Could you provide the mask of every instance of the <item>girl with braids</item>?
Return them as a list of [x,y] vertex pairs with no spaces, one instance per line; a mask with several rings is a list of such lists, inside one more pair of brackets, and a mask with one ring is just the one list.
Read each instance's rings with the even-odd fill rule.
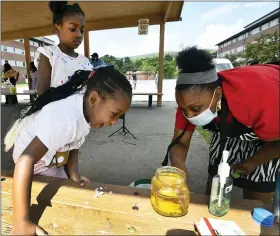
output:
[[[217,167],[221,159],[221,154],[224,149],[228,150],[230,154],[228,161],[231,166],[237,173],[231,173],[238,178],[234,178],[234,185],[243,188],[243,198],[257,199],[267,203],[271,200],[275,187],[277,171],[280,166],[280,148],[279,103],[279,65],[268,64],[264,65],[255,65],[216,72],[211,56],[205,51],[193,47],[182,51],[178,54],[177,63],[180,70],[176,86],[176,100],[178,105],[173,140],[168,148],[171,165],[181,169],[187,173],[185,162],[192,135],[197,125],[213,132],[213,134],[209,148],[209,166],[208,170],[209,176],[206,193],[210,193],[211,182],[212,176],[217,173]],[[168,164],[168,151],[166,157],[162,165]]]
[[38,48],[36,54],[35,65],[38,69],[37,93],[40,95],[50,87],[56,87],[65,83],[71,78],[75,71],[80,70],[92,70],[92,66],[86,57],[75,52],[74,50],[79,47],[82,41],[85,28],[85,15],[77,2],[72,5],[67,5],[67,1],[62,1],[58,2],[52,1],[49,4],[50,9],[53,13],[53,19],[54,31],[59,39],[59,45],[47,46]]
[[69,177],[72,180],[82,185],[89,180],[78,173],[78,150],[84,142],[86,137],[89,133],[91,128],[100,128],[105,125],[109,126],[117,123],[119,117],[125,113],[130,107],[132,95],[132,88],[126,77],[112,67],[103,67],[94,72],[90,71],[77,71],[68,82],[56,88],[49,88],[41,95],[22,113],[20,117],[9,131],[4,139],[5,149],[7,152],[14,144],[13,154],[13,158],[16,164],[14,172],[13,193],[13,214],[14,223],[13,234],[16,235],[40,235],[45,232],[44,230],[30,221],[29,209],[30,205],[30,195],[32,180],[32,175],[41,175],[68,178],[63,168],[59,167],[67,166]]

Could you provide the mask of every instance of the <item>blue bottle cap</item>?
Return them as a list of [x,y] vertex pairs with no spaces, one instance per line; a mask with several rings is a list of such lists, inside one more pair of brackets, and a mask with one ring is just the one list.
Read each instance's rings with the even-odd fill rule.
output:
[[272,227],[274,224],[274,215],[272,213],[265,209],[261,208],[254,208],[253,213],[252,211],[252,216],[255,221],[263,226]]

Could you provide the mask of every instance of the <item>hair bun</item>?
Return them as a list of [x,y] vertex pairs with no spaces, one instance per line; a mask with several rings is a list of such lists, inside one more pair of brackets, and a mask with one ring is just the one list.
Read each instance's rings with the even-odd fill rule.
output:
[[79,10],[82,10],[79,4],[78,3],[74,3],[73,6],[73,8],[75,8]]
[[197,47],[193,46],[194,47],[189,47],[185,49],[178,53],[176,60],[178,68],[184,71],[188,71],[188,73],[199,72],[208,70],[214,67],[212,59],[212,57],[207,51],[202,49],[198,49]]
[[52,12],[55,13],[59,13],[63,12],[63,11],[65,7],[66,6],[67,6],[68,1],[50,1],[49,3],[49,7]]

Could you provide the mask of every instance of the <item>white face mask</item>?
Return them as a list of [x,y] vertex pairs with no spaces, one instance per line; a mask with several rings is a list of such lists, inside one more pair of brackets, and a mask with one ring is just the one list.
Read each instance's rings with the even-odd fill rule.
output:
[[211,102],[208,108],[204,111],[198,115],[194,117],[190,118],[186,117],[186,116],[183,111],[183,113],[186,119],[188,119],[191,124],[198,126],[203,126],[209,124],[213,119],[217,117],[217,107],[215,113],[213,114],[211,110],[210,110],[216,90],[215,91],[212,98]]

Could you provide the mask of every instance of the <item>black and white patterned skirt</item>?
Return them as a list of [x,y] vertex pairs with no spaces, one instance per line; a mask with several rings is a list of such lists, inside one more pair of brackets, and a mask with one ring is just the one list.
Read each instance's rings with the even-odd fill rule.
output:
[[[234,179],[234,185],[243,188],[256,192],[274,192],[275,188],[277,172],[280,166],[280,157],[272,160],[257,167],[251,174],[247,175],[241,175],[241,177],[237,179]],[[242,162],[255,153],[263,146],[265,142],[259,140],[257,136],[253,133],[248,133],[240,136],[236,138],[227,137],[225,149],[229,151],[229,157],[228,162],[230,165]],[[209,161],[209,174],[213,173],[212,169],[216,171],[217,167],[215,165],[215,160],[218,156],[220,143],[220,133],[214,132],[211,141],[209,149],[210,160]]]

